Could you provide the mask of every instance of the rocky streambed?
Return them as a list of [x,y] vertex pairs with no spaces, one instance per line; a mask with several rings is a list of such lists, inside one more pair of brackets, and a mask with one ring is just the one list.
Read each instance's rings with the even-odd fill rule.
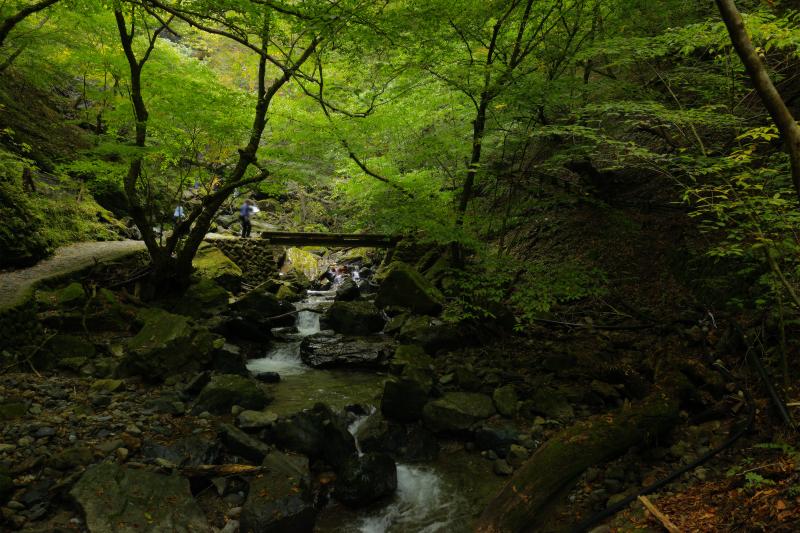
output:
[[[607,412],[647,390],[647,380],[625,361],[637,358],[643,345],[628,332],[559,336],[543,329],[538,338],[483,341],[479,333],[497,329],[498,324],[451,324],[440,319],[444,298],[433,283],[407,264],[396,262],[375,271],[353,261],[366,283],[359,287],[347,280],[336,288],[311,286],[324,256],[296,250],[280,271],[251,290],[241,290],[241,272],[220,250],[206,249],[198,278],[183,297],[144,305],[131,291],[87,290],[80,284],[67,282],[37,290],[34,309],[45,334],[38,345],[14,353],[2,352],[0,380],[0,508],[4,531],[193,531],[368,532],[467,531],[502,485],[543,443],[576,420]],[[658,473],[664,458],[679,462],[687,453],[703,453],[666,442],[649,454],[631,454],[605,468],[589,468],[568,498],[567,521],[578,506],[586,512],[603,509]],[[727,385],[694,368],[707,384],[702,393],[712,401]],[[717,421],[701,427],[706,449],[725,436]]]
[[[439,294],[411,268],[398,263],[393,297],[373,284],[342,283],[337,290],[308,291],[308,282],[296,270],[231,299],[228,291],[235,283],[235,270],[212,268],[182,299],[149,307],[126,295],[103,290],[91,296],[74,284],[44,289],[37,294],[38,313],[49,336],[27,361],[29,368],[0,375],[0,499],[3,529],[33,531],[397,531],[464,531],[499,484],[488,461],[465,450],[457,432],[496,412],[490,397],[445,399],[422,420],[422,407],[434,399],[434,368],[422,344],[448,341],[449,330],[431,316],[414,314],[413,305],[432,311],[441,307]],[[423,338],[415,345],[408,339],[421,332]],[[463,418],[454,425],[447,422],[454,414]],[[393,287],[385,278],[381,287]]]

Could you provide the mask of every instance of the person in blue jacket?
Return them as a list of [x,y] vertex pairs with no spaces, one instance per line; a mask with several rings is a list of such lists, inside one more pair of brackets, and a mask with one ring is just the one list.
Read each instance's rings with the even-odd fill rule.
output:
[[250,238],[251,226],[250,217],[252,213],[252,204],[249,199],[244,201],[244,202],[240,209],[240,219],[242,227],[242,231],[241,238]]

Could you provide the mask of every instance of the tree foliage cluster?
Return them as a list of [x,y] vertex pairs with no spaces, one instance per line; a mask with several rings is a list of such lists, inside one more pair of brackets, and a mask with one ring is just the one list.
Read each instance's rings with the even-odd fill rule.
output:
[[[602,294],[605,277],[585,256],[522,258],[514,235],[538,213],[554,213],[577,202],[615,203],[621,185],[663,203],[686,203],[709,238],[708,254],[736,262],[743,278],[758,280],[762,287],[746,305],[768,306],[777,299],[791,300],[800,273],[796,193],[781,138],[756,93],[715,6],[711,2],[622,0],[394,0],[388,1],[176,0],[12,0],[0,3],[0,69],[40,87],[58,91],[74,102],[70,120],[92,135],[91,147],[57,162],[54,172],[84,180],[99,197],[124,198],[120,210],[136,221],[162,279],[184,283],[202,237],[238,190],[281,198],[297,190],[326,198],[315,210],[333,217],[338,230],[413,233],[419,240],[450,246],[454,260],[470,249],[472,266],[449,277],[458,295],[452,312],[466,317],[487,309],[489,301],[511,302],[526,321],[564,301]],[[739,1],[751,39],[790,108],[800,94],[792,88],[798,65],[799,15],[782,2]],[[203,191],[185,218],[163,239],[156,229],[195,182]],[[8,152],[19,153],[17,132],[7,128],[3,139]]]

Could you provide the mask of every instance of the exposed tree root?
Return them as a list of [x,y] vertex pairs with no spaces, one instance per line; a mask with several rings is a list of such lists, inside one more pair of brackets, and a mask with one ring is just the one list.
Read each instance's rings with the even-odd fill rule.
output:
[[655,438],[667,432],[678,422],[681,391],[686,385],[685,378],[674,376],[652,392],[640,402],[607,414],[594,416],[562,431],[547,442],[519,469],[496,497],[489,504],[478,521],[476,531],[483,533],[504,533],[524,531],[528,529],[544,506],[589,467],[609,460],[622,454],[635,445]]

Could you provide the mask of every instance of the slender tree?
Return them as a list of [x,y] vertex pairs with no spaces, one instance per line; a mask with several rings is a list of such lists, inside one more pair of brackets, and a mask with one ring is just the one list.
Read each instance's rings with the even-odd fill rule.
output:
[[[131,161],[124,185],[131,215],[141,232],[154,266],[154,280],[161,285],[180,287],[187,285],[192,271],[192,261],[212,223],[218,210],[236,188],[259,182],[269,176],[269,172],[256,158],[268,117],[268,110],[273,98],[310,56],[320,41],[320,36],[304,33],[290,44],[290,50],[282,58],[270,54],[268,49],[271,38],[271,7],[262,7],[260,29],[255,36],[241,37],[239,33],[236,40],[247,41],[247,47],[258,54],[258,65],[256,99],[253,119],[248,141],[238,152],[238,158],[221,180],[219,188],[202,199],[174,229],[163,245],[159,243],[147,214],[146,201],[139,193],[143,175],[143,156],[138,154]],[[155,46],[159,35],[176,19],[180,19],[204,30],[226,36],[235,34],[227,30],[205,25],[175,6],[160,2],[149,2],[140,4],[131,4],[131,21],[128,27],[121,5],[117,5],[115,12],[121,43],[128,62],[131,79],[131,97],[136,123],[135,146],[145,148],[147,141],[147,127],[149,116],[142,92],[142,70]],[[141,31],[136,20],[145,28],[146,48],[139,58],[134,51],[134,39],[137,31]],[[268,62],[279,67],[280,75],[268,83]],[[153,32],[147,31],[147,20],[160,22]],[[297,52],[299,41],[306,38],[308,43]],[[253,173],[248,171],[252,166],[257,170]]]
[[786,150],[790,158],[792,179],[798,197],[800,201],[800,128],[771,79],[766,66],[757,52],[749,37],[743,20],[734,0],[715,0],[731,39],[733,45],[748,73],[755,89],[778,129],[784,142]]

